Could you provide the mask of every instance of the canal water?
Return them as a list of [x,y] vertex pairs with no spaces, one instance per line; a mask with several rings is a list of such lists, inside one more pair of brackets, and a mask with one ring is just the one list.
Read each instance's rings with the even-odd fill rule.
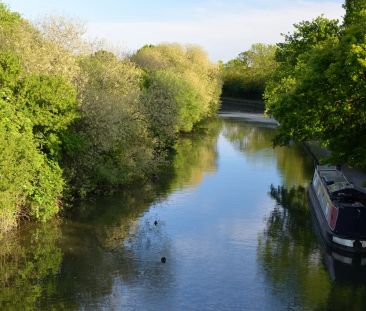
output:
[[[178,142],[172,165],[156,184],[147,183],[108,198],[100,198],[79,207],[77,213],[71,217],[40,225],[26,227],[1,241],[0,256],[0,310],[229,310],[366,310],[366,278],[362,258],[352,258],[327,249],[319,238],[308,205],[306,190],[313,171],[313,162],[301,146],[272,148],[275,126],[256,117],[245,118],[237,114],[226,114],[207,124],[196,134],[184,137]],[[163,256],[167,262],[160,262]]]

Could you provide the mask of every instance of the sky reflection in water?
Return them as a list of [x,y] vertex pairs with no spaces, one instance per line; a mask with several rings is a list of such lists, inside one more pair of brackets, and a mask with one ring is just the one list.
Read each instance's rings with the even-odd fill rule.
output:
[[[148,185],[108,198],[100,198],[94,203],[81,208],[78,216],[71,220],[39,226],[15,234],[4,242],[0,255],[0,303],[1,309],[17,310],[29,308],[67,310],[305,310],[360,310],[366,308],[366,290],[363,284],[364,267],[342,263],[347,260],[322,246],[313,228],[313,222],[307,204],[306,187],[312,175],[312,162],[300,146],[272,148],[273,129],[268,125],[249,123],[234,119],[221,119],[208,124],[205,133],[189,136],[179,141],[174,162],[168,174],[159,187]],[[168,261],[163,265],[159,259],[164,256]]]

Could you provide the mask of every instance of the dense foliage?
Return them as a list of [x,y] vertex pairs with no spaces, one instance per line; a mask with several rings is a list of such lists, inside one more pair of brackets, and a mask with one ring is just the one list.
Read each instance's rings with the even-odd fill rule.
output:
[[1,87],[0,100],[0,192],[0,220],[1,228],[6,229],[13,227],[18,216],[29,217],[45,220],[57,213],[59,206],[59,201],[63,187],[62,171],[58,163],[61,156],[60,150],[62,143],[62,133],[76,117],[76,94],[72,86],[57,76],[50,76],[28,75],[23,73],[17,57],[5,52],[0,52],[0,83]]
[[[216,111],[219,105],[219,96],[221,92],[221,84],[219,78],[219,70],[218,66],[212,64],[209,60],[206,53],[196,46],[188,46],[184,47],[177,44],[163,44],[155,46],[146,46],[139,50],[131,59],[145,71],[145,90],[142,101],[153,128],[152,131],[164,140],[171,139],[170,135],[180,132],[186,132],[191,131],[194,125],[204,118],[213,115]],[[164,111],[160,110],[163,103]]]
[[223,95],[226,96],[250,99],[261,99],[265,88],[265,84],[272,74],[276,67],[275,54],[277,46],[258,43],[252,45],[252,47],[247,51],[240,53],[237,58],[230,61],[223,65],[223,79],[224,83],[223,88]]
[[84,82],[82,92],[82,100],[80,108],[80,118],[74,127],[74,138],[67,146],[69,152],[66,164],[66,171],[70,186],[74,189],[73,193],[83,197],[88,193],[95,190],[101,191],[110,190],[119,185],[125,184],[151,171],[153,167],[153,152],[155,139],[147,129],[147,119],[139,107],[140,89],[142,74],[131,62],[119,59],[110,52],[99,51],[90,55],[86,55],[80,58],[80,67]]
[[107,192],[130,183],[156,175],[161,166],[167,162],[168,149],[173,148],[178,133],[191,131],[196,124],[215,113],[218,107],[221,88],[218,67],[209,61],[205,52],[197,47],[172,44],[144,47],[131,57],[120,57],[101,48],[99,44],[85,42],[82,38],[84,29],[76,22],[61,18],[48,17],[45,21],[32,25],[18,14],[11,12],[4,4],[0,5],[0,231],[6,231],[15,226],[20,218],[46,220],[58,213],[62,204],[95,192]]
[[320,17],[310,22],[303,22],[295,26],[295,32],[286,36],[284,43],[279,44],[276,59],[279,65],[273,77],[267,86],[266,91],[267,111],[273,114],[281,125],[277,142],[286,143],[293,139],[300,141],[311,140],[317,140],[332,151],[332,161],[351,164],[366,167],[366,83],[365,79],[366,69],[366,4],[363,0],[345,1],[346,13],[344,23],[340,26],[336,20],[330,20]]

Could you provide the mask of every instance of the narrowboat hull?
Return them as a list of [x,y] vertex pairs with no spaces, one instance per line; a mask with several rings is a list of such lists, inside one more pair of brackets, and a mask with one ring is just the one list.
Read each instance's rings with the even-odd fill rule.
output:
[[[327,245],[341,252],[347,253],[362,254],[366,254],[366,247],[362,247],[366,242],[366,237],[362,237],[357,239],[351,236],[343,236],[335,234],[331,228],[330,228],[322,210],[318,199],[312,183],[311,183],[309,187],[308,195],[310,200],[310,209],[314,217],[317,221],[317,224],[319,228],[319,232],[325,241]],[[343,245],[339,242],[350,245]],[[338,240],[338,243],[334,242]]]
[[317,220],[313,210],[314,209],[309,207],[310,211],[311,211],[312,225],[315,234],[323,257],[323,261],[328,272],[330,276],[333,281],[347,282],[351,282],[354,284],[364,284],[366,279],[366,254],[358,253],[352,253],[343,251],[329,245],[325,240],[322,235],[320,231],[320,227]]

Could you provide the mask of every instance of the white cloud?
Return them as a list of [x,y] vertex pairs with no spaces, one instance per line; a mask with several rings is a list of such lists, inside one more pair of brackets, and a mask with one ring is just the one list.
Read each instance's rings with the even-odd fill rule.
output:
[[114,44],[123,46],[127,51],[132,51],[146,44],[155,44],[163,42],[175,42],[199,44],[207,50],[212,60],[221,59],[225,61],[234,57],[239,53],[249,48],[251,44],[256,42],[273,43],[281,41],[281,34],[292,30],[292,24],[311,19],[323,13],[327,17],[340,19],[344,13],[340,4],[324,2],[320,3],[312,2],[294,2],[291,6],[266,9],[258,9],[242,8],[235,12],[217,12],[203,7],[199,7],[200,18],[186,20],[157,22],[151,21],[116,22],[112,23],[105,22],[101,23],[89,23],[88,35],[92,36],[103,37]]

